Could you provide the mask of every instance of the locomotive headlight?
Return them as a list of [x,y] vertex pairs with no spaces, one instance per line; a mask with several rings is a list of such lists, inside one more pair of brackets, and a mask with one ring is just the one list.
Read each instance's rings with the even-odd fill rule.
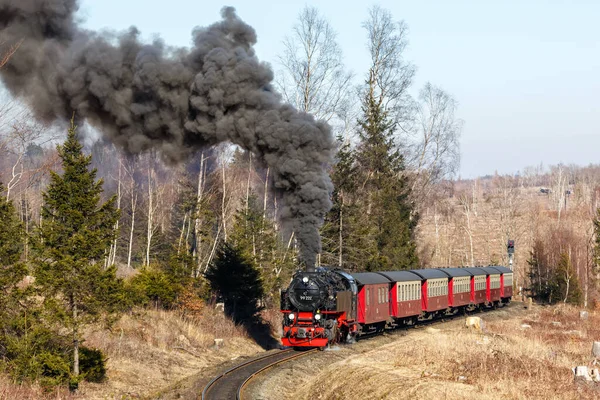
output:
[[315,320],[319,321],[321,318],[321,314],[315,314]]
[[305,277],[302,278],[302,282],[304,283],[308,283],[309,279],[309,278],[305,276]]
[[288,316],[289,320],[294,320],[295,316],[295,315],[294,313],[290,313]]

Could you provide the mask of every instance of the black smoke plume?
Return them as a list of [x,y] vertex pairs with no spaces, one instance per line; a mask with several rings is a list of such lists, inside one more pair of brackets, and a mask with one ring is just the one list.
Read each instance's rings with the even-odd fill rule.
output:
[[250,151],[273,170],[274,191],[282,197],[283,205],[279,218],[287,228],[294,231],[299,245],[301,261],[311,267],[320,249],[319,227],[331,205],[329,196],[333,188],[325,168],[332,160],[334,143],[329,126],[281,102],[272,85],[273,73],[268,65],[257,60],[253,47],[257,39],[254,29],[241,20],[230,6],[222,9],[222,21],[193,31],[193,47],[173,49],[158,39],[151,44],[142,43],[135,28],[121,34],[101,34],[79,28],[74,17],[79,5],[77,0],[0,0],[0,42],[21,45],[0,73],[1,79],[13,95],[24,100],[40,120],[47,122],[70,119],[73,113],[98,128],[105,136],[128,152],[136,153],[152,148],[159,149],[166,158],[174,162],[183,160],[196,149],[229,141]]

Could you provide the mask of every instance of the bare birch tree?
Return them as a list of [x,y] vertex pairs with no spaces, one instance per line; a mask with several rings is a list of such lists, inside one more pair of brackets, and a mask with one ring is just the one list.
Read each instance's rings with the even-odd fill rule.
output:
[[413,182],[413,191],[417,197],[422,199],[427,198],[434,185],[440,181],[453,178],[457,172],[460,164],[460,134],[463,122],[455,117],[457,102],[447,93],[440,88],[427,83],[420,93],[416,121],[416,131],[414,135],[414,142],[409,146],[410,154],[408,158],[410,167],[415,171],[416,176]]
[[462,224],[462,228],[466,234],[469,242],[469,257],[471,259],[466,262],[470,262],[470,266],[475,266],[474,251],[474,246],[473,211],[473,203],[467,195],[462,195],[459,200],[461,208],[461,212],[464,217],[464,220]]
[[301,12],[291,35],[285,38],[284,43],[285,49],[283,55],[279,57],[283,70],[277,82],[279,88],[285,100],[300,110],[312,114],[315,118],[330,122],[334,117],[339,116],[340,110],[350,101],[352,73],[346,71],[343,62],[342,51],[336,40],[336,34],[326,19],[321,16],[316,8],[307,6]]
[[[31,123],[29,119],[30,115],[26,114],[22,114],[13,123],[9,133],[6,135],[5,144],[5,154],[13,154],[13,161],[10,173],[10,179],[7,183],[6,197],[9,201],[13,190],[21,181],[25,172],[25,160],[28,149],[30,145],[35,145],[42,142],[43,137],[45,133],[43,126],[37,123]],[[44,144],[52,138],[45,138]]]
[[415,70],[414,65],[404,59],[404,55],[408,42],[407,38],[408,28],[404,21],[395,22],[390,12],[376,5],[369,10],[369,19],[362,25],[367,30],[368,38],[367,46],[370,55],[371,63],[367,80],[368,84],[367,88],[372,94],[378,106],[390,114],[398,124],[399,128],[407,132],[408,127],[405,123],[411,120],[414,109],[414,103],[408,91],[413,81]]
[[157,176],[157,164],[156,160],[157,156],[154,151],[151,151],[146,154],[147,160],[147,207],[146,245],[144,265],[150,265],[150,253],[154,236],[160,229],[162,220],[159,211],[161,204],[163,194],[165,189],[165,185],[161,185]]

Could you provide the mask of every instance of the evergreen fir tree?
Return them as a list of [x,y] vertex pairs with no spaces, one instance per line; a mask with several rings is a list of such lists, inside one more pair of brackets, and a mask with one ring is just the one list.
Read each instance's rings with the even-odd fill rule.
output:
[[4,361],[10,359],[11,348],[10,343],[18,341],[13,328],[20,318],[22,301],[24,297],[23,293],[17,288],[17,284],[26,276],[27,271],[25,265],[20,260],[23,248],[23,232],[22,225],[17,216],[12,202],[6,200],[3,186],[0,182],[0,228],[0,325],[2,329],[0,333],[0,360]]
[[4,295],[8,288],[12,287],[26,275],[26,270],[23,264],[19,263],[23,250],[23,226],[16,213],[12,202],[6,200],[4,193],[4,186],[0,182],[0,275],[0,296]]
[[37,229],[35,240],[35,270],[36,284],[47,308],[52,311],[58,323],[70,332],[73,356],[72,388],[76,388],[79,380],[79,351],[83,327],[107,312],[115,311],[122,295],[121,282],[117,277],[114,266],[104,270],[102,261],[115,233],[113,228],[119,214],[115,207],[115,196],[101,205],[102,180],[96,181],[96,170],[90,170],[91,156],[84,155],[76,134],[76,129],[72,121],[65,144],[57,146],[63,169],[62,176],[51,171],[51,182],[43,195],[42,222]]
[[357,186],[358,179],[356,161],[356,154],[349,141],[344,141],[341,135],[338,139],[339,149],[336,156],[336,162],[331,171],[331,178],[334,185],[334,190],[332,198],[333,206],[326,216],[321,232],[323,244],[322,264],[353,270],[365,258],[361,252],[363,246],[354,241],[358,238],[362,238],[366,236],[362,230],[365,226],[358,223],[360,216],[360,202],[356,201]]
[[399,269],[419,268],[415,242],[413,237],[418,218],[411,200],[409,182],[405,172],[404,159],[395,142],[396,123],[392,121],[384,107],[375,97],[372,91],[367,91],[362,105],[363,117],[359,122],[359,134],[361,141],[356,155],[360,176],[359,181],[364,188],[364,192],[359,194],[362,198],[365,217],[360,225],[371,227],[366,236],[361,238],[369,258],[362,261],[366,270]]
[[543,260],[544,256],[544,247],[542,242],[538,240],[535,243],[530,253],[530,257],[527,261],[529,267],[529,271],[528,273],[530,285],[529,290],[532,297],[538,300],[549,301],[551,294],[551,289],[547,278],[548,274],[548,266],[544,264]]
[[27,274],[27,268],[20,260],[22,255],[24,230],[12,204],[2,195],[3,187],[0,182],[0,254],[0,328],[0,368],[19,383],[27,379],[38,381],[44,386],[53,386],[64,382],[69,377],[69,368],[68,357],[64,357],[65,341],[45,324],[44,311],[29,284],[23,280]]
[[243,251],[228,243],[224,243],[220,248],[213,262],[206,273],[206,277],[211,287],[223,300],[226,314],[231,316],[236,323],[248,324],[254,320],[261,309],[257,304],[264,295],[263,283],[260,278],[260,273],[253,263]]
[[267,301],[272,305],[279,296],[273,296],[286,279],[293,269],[292,256],[284,259],[282,245],[271,220],[267,219],[254,194],[251,194],[248,198],[247,204],[243,205],[236,213],[233,228],[229,239],[232,246],[259,271]]

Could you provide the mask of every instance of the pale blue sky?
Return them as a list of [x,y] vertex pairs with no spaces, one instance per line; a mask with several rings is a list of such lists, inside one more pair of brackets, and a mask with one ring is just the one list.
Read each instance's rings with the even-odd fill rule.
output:
[[[427,81],[443,87],[459,101],[458,116],[465,121],[461,142],[461,175],[467,177],[495,173],[514,173],[529,165],[567,163],[587,164],[600,162],[600,1],[519,0],[503,1],[417,0],[405,1],[395,0],[377,2],[408,24],[410,32],[407,57],[418,67],[414,93]],[[344,53],[346,65],[362,79],[368,63],[365,45],[366,36],[361,24],[371,3],[360,1],[243,1],[143,0],[82,0],[80,15],[90,29],[123,29],[136,25],[147,39],[159,34],[170,45],[188,46],[192,27],[207,25],[219,19],[221,6],[230,5],[236,8],[239,16],[255,28],[258,35],[257,53],[262,60],[272,63],[276,69],[277,57],[282,51],[282,39],[290,32],[298,14],[305,4],[316,6],[329,20],[336,31]]]

